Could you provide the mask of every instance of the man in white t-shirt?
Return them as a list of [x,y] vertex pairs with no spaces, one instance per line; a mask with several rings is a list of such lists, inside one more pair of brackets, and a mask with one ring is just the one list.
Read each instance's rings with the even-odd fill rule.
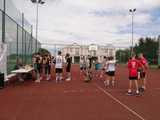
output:
[[106,63],[105,71],[106,73],[106,81],[105,79],[104,83],[107,88],[110,84],[111,81],[112,83],[113,88],[115,85],[115,74],[116,66],[116,62],[113,57],[109,57],[107,62]]
[[61,51],[58,51],[58,55],[57,55],[55,60],[56,60],[55,66],[56,76],[56,83],[60,82],[62,79],[63,65],[63,58],[61,54]]

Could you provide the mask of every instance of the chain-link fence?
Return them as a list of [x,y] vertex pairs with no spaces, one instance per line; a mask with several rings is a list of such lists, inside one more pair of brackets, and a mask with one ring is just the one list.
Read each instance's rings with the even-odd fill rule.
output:
[[[12,1],[13,0],[6,0],[6,13],[4,14],[3,8],[4,10],[3,3],[5,1],[1,0],[0,1],[0,43],[5,42],[7,45],[7,72],[10,73],[14,68],[16,64],[17,60],[21,61],[23,65],[27,64],[31,64],[32,60],[32,55],[35,51],[36,53],[35,47],[37,43],[37,48],[38,50],[41,46],[40,42],[36,40],[36,39],[32,37],[32,28],[28,21],[24,18],[22,13],[17,10]],[[4,32],[5,38],[3,41],[3,37],[2,38]],[[5,22],[5,28],[4,30],[3,26]],[[6,21],[3,21],[4,20]]]

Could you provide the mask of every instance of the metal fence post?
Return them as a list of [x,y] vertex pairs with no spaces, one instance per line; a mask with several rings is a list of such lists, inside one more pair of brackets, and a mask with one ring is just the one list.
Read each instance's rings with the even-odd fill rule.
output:
[[19,28],[17,23],[17,46],[16,51],[17,49],[16,54],[16,58],[17,62],[19,58],[18,59],[19,55],[18,48],[19,48],[18,41],[19,43],[18,37],[19,33],[18,32],[18,28]]
[[32,37],[33,31],[33,26],[31,24],[31,55],[33,52],[33,47],[32,49],[33,45],[32,46],[33,43],[33,35]]
[[158,51],[158,68],[160,68],[160,34],[158,37],[158,46],[159,44]]
[[6,6],[6,0],[3,0],[3,6],[2,19],[2,42],[5,43],[5,20]]
[[24,29],[24,13],[22,13],[22,61],[24,64],[24,33],[23,35]]
[[25,65],[27,62],[27,49],[26,51],[27,46],[27,42],[26,31],[25,32],[25,52],[24,50],[25,54],[24,53],[25,57],[24,56],[25,60]]

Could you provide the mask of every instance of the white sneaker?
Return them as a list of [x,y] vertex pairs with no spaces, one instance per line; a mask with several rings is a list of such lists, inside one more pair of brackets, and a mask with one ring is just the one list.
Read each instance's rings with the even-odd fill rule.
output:
[[20,82],[24,82],[24,79],[20,78],[19,80]]
[[100,75],[100,78],[103,78],[103,75]]
[[36,83],[40,83],[40,79],[38,79],[34,82]]
[[112,81],[112,85],[114,88],[115,84],[115,81]]
[[66,81],[70,81],[71,79],[72,78],[67,78]]
[[47,77],[47,81],[51,80],[50,79],[50,77]]
[[104,81],[104,84],[106,88],[107,86],[107,81]]

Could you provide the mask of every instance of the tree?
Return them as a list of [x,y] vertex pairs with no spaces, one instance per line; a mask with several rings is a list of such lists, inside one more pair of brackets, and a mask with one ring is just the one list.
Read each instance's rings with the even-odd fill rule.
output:
[[158,40],[154,38],[147,37],[145,38],[140,38],[138,44],[135,45],[134,50],[136,54],[143,53],[147,59],[148,59],[149,63],[153,64],[157,64],[158,58]]
[[117,50],[116,53],[116,57],[119,63],[126,63],[130,57],[130,50],[129,49],[125,49],[123,50]]
[[50,53],[47,49],[43,48],[39,48],[38,52],[42,55],[50,54]]
[[[147,38],[140,38],[137,44],[135,45],[134,50],[135,54],[143,53],[145,57],[146,57],[150,64],[158,64],[158,40],[155,38],[145,37]],[[116,52],[116,56],[117,60],[121,63],[126,63],[128,60],[130,56],[130,49],[127,49],[123,50],[119,50]]]

